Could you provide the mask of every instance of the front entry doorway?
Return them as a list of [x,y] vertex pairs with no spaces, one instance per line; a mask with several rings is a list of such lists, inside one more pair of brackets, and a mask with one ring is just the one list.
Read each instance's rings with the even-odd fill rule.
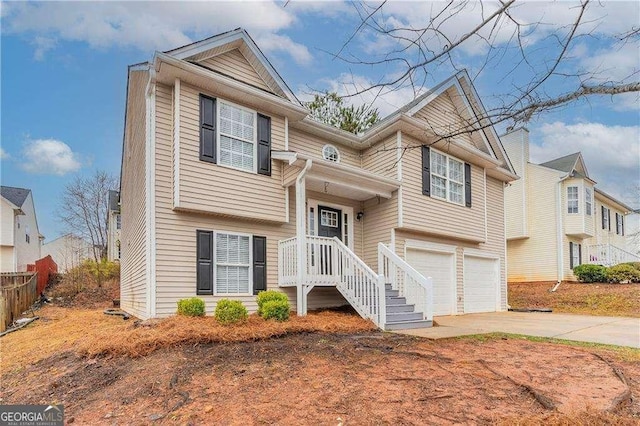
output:
[[329,203],[311,199],[307,199],[307,234],[313,236],[318,236],[331,238],[336,237],[342,241],[346,246],[353,250],[354,236],[354,211],[353,207]]
[[342,210],[321,205],[318,205],[317,209],[318,231],[318,236],[331,238],[336,237],[344,242],[343,236],[342,215],[343,217]]

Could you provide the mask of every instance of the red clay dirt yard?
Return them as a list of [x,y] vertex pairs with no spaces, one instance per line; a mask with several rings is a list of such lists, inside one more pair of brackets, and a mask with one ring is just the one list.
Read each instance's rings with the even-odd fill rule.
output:
[[64,403],[67,422],[78,424],[138,425],[151,424],[332,424],[336,425],[423,424],[637,424],[640,420],[640,350],[596,346],[579,346],[502,336],[486,336],[434,341],[376,331],[371,324],[350,313],[320,313],[278,324],[251,317],[246,325],[219,327],[213,318],[173,318],[142,323],[104,315],[97,309],[86,310],[66,301],[64,306],[46,306],[37,313],[42,318],[26,328],[2,338],[2,384],[0,391],[1,404]]

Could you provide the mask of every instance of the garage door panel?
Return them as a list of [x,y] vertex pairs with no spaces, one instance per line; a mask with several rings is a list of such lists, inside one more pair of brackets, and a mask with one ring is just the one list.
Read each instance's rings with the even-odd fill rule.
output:
[[454,255],[451,253],[430,251],[418,249],[407,249],[406,256],[407,262],[425,277],[431,277],[433,282],[433,287],[434,315],[450,315],[454,313],[455,287],[455,274]]
[[497,301],[497,292],[499,284],[499,261],[495,259],[469,256],[465,256],[464,261],[464,309],[465,313],[489,312],[494,312],[498,310]]

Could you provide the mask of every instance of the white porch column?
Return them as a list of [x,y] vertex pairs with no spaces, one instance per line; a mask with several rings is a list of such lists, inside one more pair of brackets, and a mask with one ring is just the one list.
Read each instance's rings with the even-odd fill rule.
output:
[[312,162],[310,158],[296,179],[296,224],[297,250],[298,254],[297,259],[297,314],[301,316],[306,315],[307,311],[307,292],[305,291],[306,279],[307,252],[306,247],[306,181],[305,176],[307,172],[311,167]]

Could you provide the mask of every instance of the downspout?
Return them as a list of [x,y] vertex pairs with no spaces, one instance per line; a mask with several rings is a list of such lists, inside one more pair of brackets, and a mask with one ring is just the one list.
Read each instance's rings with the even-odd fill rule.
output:
[[307,173],[312,166],[312,159],[307,159],[305,165],[299,174],[296,179],[296,226],[297,248],[298,253],[297,260],[297,273],[298,277],[297,290],[297,313],[299,316],[306,315],[307,307],[304,284],[306,280],[306,267],[307,261],[306,256],[307,252],[306,247],[306,228],[305,224],[306,212],[306,189],[305,178]]

